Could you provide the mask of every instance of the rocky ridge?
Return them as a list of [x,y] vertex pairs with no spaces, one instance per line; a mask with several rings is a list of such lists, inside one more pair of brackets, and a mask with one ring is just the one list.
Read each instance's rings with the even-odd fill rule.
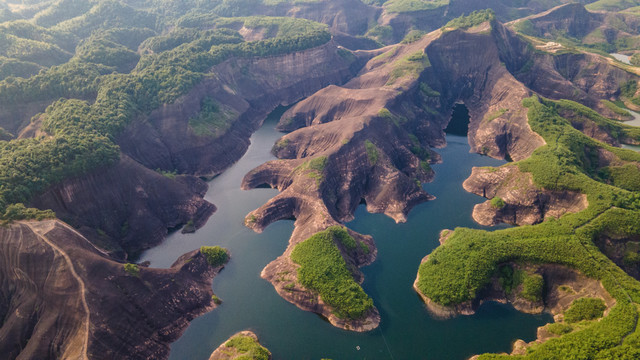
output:
[[193,318],[216,307],[212,299],[211,281],[223,266],[211,267],[203,255],[197,250],[182,256],[168,269],[154,269],[135,266],[126,271],[123,263],[114,261],[75,230],[58,220],[18,222],[0,229],[0,245],[3,250],[0,271],[0,313],[4,320],[0,329],[3,341],[0,345],[0,350],[6,358],[27,358],[50,359],[62,358],[97,359],[130,358],[167,358],[170,343],[178,338]]
[[[427,148],[445,145],[444,129],[447,125],[454,104],[463,103],[470,113],[469,142],[474,152],[516,161],[529,157],[536,148],[545,144],[544,140],[529,127],[522,100],[536,93],[549,98],[569,98],[594,107],[606,115],[611,115],[598,99],[613,98],[618,90],[610,81],[612,77],[625,81],[636,77],[612,66],[598,55],[580,54],[570,77],[560,65],[563,56],[533,51],[531,45],[498,22],[493,20],[471,28],[438,30],[413,43],[386,47],[365,65],[357,76],[342,86],[328,86],[292,107],[281,118],[279,129],[290,132],[277,142],[272,151],[281,159],[264,164],[246,175],[242,186],[246,189],[266,185],[279,189],[281,193],[245,218],[245,223],[257,232],[278,219],[296,218],[296,226],[284,255],[266,267],[262,275],[279,289],[276,276],[285,263],[287,272],[295,269],[288,258],[294,246],[313,234],[337,223],[351,219],[354,210],[364,200],[370,212],[382,212],[399,222],[405,220],[407,212],[416,204],[434,198],[422,190],[420,182],[428,181],[434,175],[428,165],[440,159]],[[508,220],[509,216],[517,223],[536,223],[547,217],[562,215],[561,207],[571,204],[571,211],[578,211],[587,205],[584,195],[549,192],[535,188],[525,174],[512,174],[496,180],[480,178],[477,172],[468,182],[470,189],[485,195],[487,187],[508,189],[501,184],[508,176],[526,182],[526,191],[505,195],[511,202],[513,211],[477,219],[488,224]],[[296,299],[280,290],[283,297],[299,306],[308,300]],[[460,59],[460,53],[477,55]],[[535,199],[526,198],[534,193]]]
[[[357,56],[331,42],[319,47],[286,55],[265,58],[231,59],[212,68],[208,77],[181,98],[131,122],[117,140],[122,153],[120,161],[114,166],[77,178],[66,180],[33,199],[32,206],[54,210],[59,217],[80,228],[91,240],[118,255],[133,254],[156,244],[166,236],[168,228],[178,227],[188,223],[199,229],[215,210],[215,206],[202,199],[208,186],[197,177],[210,178],[220,173],[240,158],[249,145],[248,139],[268,113],[278,106],[290,104],[329,84],[346,82],[369,55],[363,52]],[[188,121],[201,111],[205,99],[213,99],[235,115],[228,129],[220,134],[196,134]]]

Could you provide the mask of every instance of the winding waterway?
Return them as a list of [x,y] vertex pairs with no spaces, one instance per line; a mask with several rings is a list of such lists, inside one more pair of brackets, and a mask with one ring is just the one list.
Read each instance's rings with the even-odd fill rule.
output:
[[438,199],[417,206],[409,215],[407,223],[398,225],[382,214],[368,214],[363,205],[357,209],[354,220],[346,225],[357,231],[374,236],[378,249],[378,258],[373,264],[362,269],[365,276],[364,289],[373,299],[382,316],[381,328],[365,333],[356,333],[337,329],[315,314],[303,311],[279,297],[271,285],[259,277],[264,266],[284,252],[293,228],[293,221],[280,221],[271,225],[260,235],[242,226],[244,216],[278,193],[272,189],[239,190],[243,176],[254,167],[274,158],[270,153],[271,146],[282,135],[273,129],[283,109],[278,109],[266,119],[264,125],[251,137],[251,145],[242,159],[224,173],[212,180],[206,198],[217,206],[218,210],[203,228],[194,234],[173,233],[163,244],[144,253],[140,261],[149,260],[154,267],[167,267],[182,254],[204,245],[218,245],[228,248],[232,255],[230,262],[214,280],[213,291],[224,301],[217,309],[194,320],[181,338],[172,345],[171,359],[207,359],[213,350],[237,331],[252,329],[276,359],[465,359],[476,353],[509,351],[515,339],[534,340],[538,326],[552,320],[550,314],[530,315],[520,313],[507,305],[488,303],[482,306],[475,315],[437,321],[430,315],[412,287],[421,259],[438,246],[438,234],[441,229],[461,226],[482,228],[471,220],[472,206],[484,200],[480,197],[465,192],[461,185],[473,166],[500,165],[501,161],[470,153],[466,137],[447,135],[448,147],[439,150],[444,163],[432,166],[436,172],[436,180],[423,187]]

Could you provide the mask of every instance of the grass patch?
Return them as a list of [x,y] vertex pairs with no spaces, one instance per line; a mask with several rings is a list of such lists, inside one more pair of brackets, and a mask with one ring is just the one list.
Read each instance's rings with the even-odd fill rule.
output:
[[490,8],[485,10],[478,10],[471,13],[467,16],[461,16],[457,18],[453,19],[446,24],[443,28],[448,30],[459,29],[465,29],[470,28],[495,19],[495,13]]
[[240,334],[234,336],[223,345],[227,348],[234,349],[237,353],[234,359],[251,360],[268,360],[272,354],[267,349],[260,345],[258,341],[252,337]]
[[398,79],[406,77],[417,78],[423,70],[431,65],[427,55],[423,52],[419,51],[396,61],[386,85],[391,85]]
[[324,179],[324,171],[328,162],[327,156],[319,156],[321,157],[314,158],[303,163],[295,168],[294,172],[302,171],[306,172],[306,175],[311,178],[316,180],[316,184],[319,186]]
[[490,122],[500,117],[510,110],[503,108],[499,109],[499,110],[489,114],[489,113],[485,115],[483,121],[488,122]]
[[618,115],[625,116],[631,116],[631,114],[626,110],[620,107],[616,104],[608,100],[601,100],[601,101],[607,108],[613,112]]
[[401,42],[403,44],[409,44],[417,41],[421,39],[425,34],[425,32],[418,30],[411,30],[411,31],[407,33]]
[[490,202],[490,203],[493,208],[500,209],[504,208],[506,205],[505,201],[501,198],[497,196],[493,198],[492,198]]
[[571,325],[563,323],[553,323],[546,326],[547,331],[548,331],[553,334],[558,335],[563,335],[569,333],[573,331],[573,327]]
[[392,13],[399,13],[432,10],[449,4],[449,0],[390,0],[385,2],[383,6],[387,12]]
[[237,112],[230,108],[223,106],[213,99],[207,97],[202,100],[201,105],[201,112],[197,115],[189,119],[189,125],[195,134],[199,136],[218,137],[225,133],[230,127],[233,122],[237,117]]
[[365,146],[365,150],[366,150],[369,162],[372,165],[376,165],[377,162],[379,158],[379,154],[378,149],[371,141],[367,140],[366,140],[364,144]]
[[356,319],[362,318],[373,306],[373,301],[354,280],[340,251],[336,245],[336,241],[344,241],[345,230],[341,227],[337,226],[315,234],[295,247],[290,258],[301,267],[298,270],[298,279],[301,284],[308,289],[317,292],[325,303],[332,307],[335,315],[341,318]]

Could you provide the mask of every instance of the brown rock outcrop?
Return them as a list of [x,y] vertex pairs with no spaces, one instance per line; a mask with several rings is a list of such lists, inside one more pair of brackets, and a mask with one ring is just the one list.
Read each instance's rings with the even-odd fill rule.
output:
[[120,161],[115,165],[81,177],[68,179],[46,191],[32,200],[31,205],[40,208],[54,210],[58,217],[77,227],[90,238],[92,242],[119,257],[125,257],[157,244],[167,235],[167,229],[176,227],[191,221],[196,228],[203,226],[216,207],[202,198],[207,189],[206,183],[192,176],[177,176],[173,179],[151,170],[141,165],[127,156],[122,154]]
[[536,187],[530,173],[524,173],[520,171],[517,165],[510,165],[497,168],[481,168],[473,167],[471,176],[463,183],[464,190],[489,199],[500,198],[504,204],[493,204],[490,200],[474,206],[473,219],[482,225],[495,225],[501,223],[505,223],[521,225],[529,225],[538,223],[551,218],[558,218],[567,213],[573,213],[586,209],[588,204],[586,195],[568,191],[555,191],[543,190]]
[[147,358],[162,359],[168,357],[170,342],[175,341],[186,328],[191,319],[215,307],[212,298],[211,281],[220,268],[211,268],[203,255],[196,251],[183,255],[170,269],[154,269],[139,267],[126,273],[123,264],[112,260],[69,226],[57,220],[21,222],[0,228],[0,294],[0,314],[4,320],[0,328],[0,351],[6,359],[24,358],[51,359],[67,358],[82,359],[130,359]]
[[[533,56],[530,45],[498,22],[491,21],[467,30],[435,31],[413,43],[391,46],[378,50],[357,76],[342,86],[328,86],[289,109],[281,118],[279,129],[291,132],[280,139],[272,150],[281,159],[263,164],[246,175],[242,185],[244,189],[267,185],[279,189],[280,194],[247,216],[245,223],[257,232],[278,219],[296,218],[296,226],[285,254],[266,267],[261,275],[271,281],[282,296],[302,308],[322,313],[323,309],[308,304],[317,302],[315,297],[299,296],[286,291],[276,279],[286,271],[295,283],[295,267],[289,258],[293,246],[313,234],[339,222],[351,219],[354,209],[364,200],[370,212],[383,212],[400,223],[412,207],[432,197],[421,189],[419,182],[430,180],[433,174],[428,164],[440,160],[427,147],[444,146],[444,131],[454,104],[463,102],[470,112],[469,141],[473,151],[494,157],[520,160],[529,157],[536,148],[545,144],[544,140],[529,127],[522,101],[536,92],[549,97],[573,98],[587,104],[600,104],[598,99],[613,95],[612,88],[604,86],[609,76],[629,77],[604,62],[598,62],[604,75],[589,70],[572,77],[562,75],[552,55]],[[568,211],[578,211],[586,207],[586,197],[581,194],[553,192],[536,189],[529,175],[507,167],[491,176],[483,175],[477,170],[467,183],[468,190],[489,197],[502,196],[508,205],[498,211],[491,211],[490,203],[480,205],[474,213],[479,222],[489,224],[505,221],[521,224],[538,222],[552,216],[557,217]],[[525,83],[527,68],[539,69],[545,80]],[[577,67],[590,67],[585,61]]]
[[[363,61],[371,56],[366,53],[349,57],[340,56],[337,45],[330,42],[322,46],[295,53],[267,58],[231,59],[212,68],[209,76],[174,103],[164,105],[150,114],[133,120],[116,140],[123,154],[117,165],[78,178],[68,179],[33,199],[32,206],[45,209],[53,209],[60,217],[77,227],[93,241],[120,256],[126,256],[122,251],[133,254],[156,244],[166,236],[167,230],[190,222],[198,229],[216,209],[202,198],[208,186],[194,176],[178,176],[174,179],[164,177],[151,169],[210,178],[220,173],[240,158],[249,145],[249,137],[268,113],[281,104],[290,104],[329,84],[342,83],[352,76]],[[229,129],[220,134],[212,135],[195,134],[188,121],[199,113],[203,99],[213,99],[235,114]]]

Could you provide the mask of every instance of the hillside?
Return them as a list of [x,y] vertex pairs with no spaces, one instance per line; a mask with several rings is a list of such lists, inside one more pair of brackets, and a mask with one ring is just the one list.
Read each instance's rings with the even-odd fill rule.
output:
[[[167,270],[136,263],[145,250],[159,246],[171,232],[195,233],[216,216],[216,199],[206,197],[210,180],[225,173],[248,151],[251,137],[275,108],[287,106],[276,127],[283,134],[270,151],[277,157],[250,170],[236,188],[275,188],[279,192],[237,222],[260,234],[276,221],[294,219],[293,231],[259,275],[283,298],[303,310],[317,313],[337,328],[356,332],[387,331],[383,322],[394,320],[360,268],[376,263],[379,240],[401,243],[407,239],[377,239],[349,228],[360,204],[401,224],[410,221],[412,210],[425,202],[442,207],[423,185],[438,176],[432,165],[443,162],[437,150],[447,146],[447,132],[460,125],[472,152],[508,162],[500,167],[471,168],[463,189],[486,199],[473,208],[473,219],[480,225],[513,225],[501,230],[441,229],[440,246],[416,265],[415,290],[435,318],[472,314],[486,301],[508,302],[522,312],[554,314],[555,322],[540,328],[535,343],[517,342],[512,354],[524,358],[634,358],[638,353],[638,306],[640,302],[639,206],[640,154],[622,147],[640,145],[640,128],[625,124],[640,107],[640,67],[616,61],[609,53],[640,54],[640,18],[632,2],[416,0],[365,1],[353,0],[288,1],[38,0],[0,3],[0,242],[4,250],[0,256],[0,352],[11,358],[169,358],[170,347],[193,320],[219,304],[210,283],[230,257],[220,247],[189,249]],[[271,358],[252,332],[235,335],[211,355],[214,359],[251,350],[257,358]],[[456,111],[468,112],[468,125],[451,120]],[[508,355],[483,354],[479,359],[497,359]],[[267,345],[277,334],[260,335]],[[228,333],[236,324],[220,325]]]

